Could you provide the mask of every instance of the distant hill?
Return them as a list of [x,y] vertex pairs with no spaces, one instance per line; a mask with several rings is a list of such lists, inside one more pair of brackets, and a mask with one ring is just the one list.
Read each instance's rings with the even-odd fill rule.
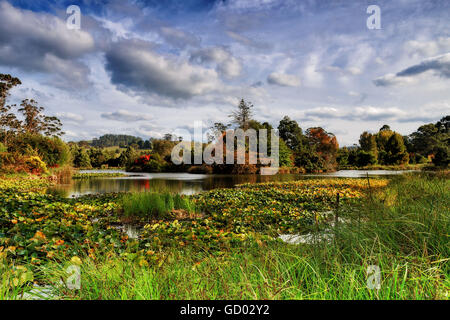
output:
[[115,146],[123,147],[127,147],[132,145],[136,145],[140,148],[148,149],[151,145],[149,140],[145,140],[139,137],[127,135],[106,134],[98,138],[94,138],[90,144],[90,146],[103,148]]

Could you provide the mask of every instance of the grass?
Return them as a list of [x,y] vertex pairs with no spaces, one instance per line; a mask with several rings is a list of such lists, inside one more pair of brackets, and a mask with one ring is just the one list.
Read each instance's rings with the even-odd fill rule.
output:
[[[148,258],[144,260],[134,253],[112,253],[94,257],[81,257],[81,290],[69,290],[60,284],[60,279],[68,278],[65,272],[66,264],[49,263],[41,266],[35,277],[37,283],[53,285],[56,294],[63,299],[447,299],[450,287],[449,274],[449,233],[450,184],[448,178],[431,175],[407,175],[393,178],[387,188],[373,189],[364,201],[343,204],[338,214],[349,222],[338,224],[333,231],[336,235],[331,244],[325,241],[312,244],[290,245],[278,241],[260,242],[244,242],[239,246],[224,252],[199,251],[189,246],[181,246],[158,251],[149,250],[144,253]],[[134,214],[142,209],[143,214],[150,214],[154,208],[162,212],[178,205],[180,200],[188,198],[161,193],[142,193],[129,195],[130,207],[129,212]],[[367,268],[371,265],[377,265],[381,271],[380,290],[367,288]],[[15,291],[7,290],[3,281],[0,290],[0,298],[13,299]],[[272,190],[272,185],[260,185],[261,190]]]
[[369,165],[361,167],[353,165],[347,165],[339,166],[338,170],[388,170],[397,171],[408,170],[420,170],[431,164],[425,163],[423,164],[414,164],[392,165]]
[[155,219],[167,218],[169,214],[174,210],[183,210],[189,213],[197,211],[195,204],[187,197],[163,191],[161,192],[142,192],[125,195],[122,201],[123,212],[125,217],[141,217]]

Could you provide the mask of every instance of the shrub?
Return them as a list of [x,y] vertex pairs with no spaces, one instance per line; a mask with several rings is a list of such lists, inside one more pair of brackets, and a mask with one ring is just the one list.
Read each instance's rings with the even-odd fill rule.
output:
[[27,167],[28,171],[34,174],[40,174],[48,172],[46,164],[41,160],[39,156],[30,156],[32,157],[25,158],[24,162],[26,167]]
[[363,167],[369,165],[373,165],[377,163],[377,156],[372,152],[368,152],[363,150],[359,150],[357,154],[357,162],[358,166]]
[[161,172],[162,167],[161,163],[156,160],[152,159],[150,159],[147,163],[142,166],[143,171],[146,172]]
[[450,156],[449,147],[447,146],[439,146],[437,150],[433,159],[433,162],[436,166],[445,168],[449,166],[450,162]]
[[25,134],[16,135],[9,145],[8,151],[13,152],[17,152],[25,156],[39,156],[47,165],[52,166],[59,165],[61,166],[70,161],[70,152],[68,147],[59,137],[48,137],[36,134],[30,134]]

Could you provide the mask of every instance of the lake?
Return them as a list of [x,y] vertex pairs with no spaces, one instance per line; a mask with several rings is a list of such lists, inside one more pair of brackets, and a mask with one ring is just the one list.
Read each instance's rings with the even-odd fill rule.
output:
[[343,170],[331,173],[317,174],[284,174],[268,176],[256,175],[228,175],[206,174],[174,173],[133,173],[117,170],[82,170],[78,173],[90,173],[107,172],[112,173],[119,172],[127,175],[123,177],[108,177],[74,180],[69,184],[60,184],[52,188],[49,192],[56,192],[68,197],[74,197],[87,194],[134,191],[167,190],[182,194],[193,194],[217,188],[221,188],[232,187],[238,184],[247,183],[253,183],[277,181],[284,182],[310,178],[344,177],[355,178],[366,177],[367,173],[371,176],[392,175],[404,173],[406,171],[397,171],[375,170],[370,171],[352,170]]

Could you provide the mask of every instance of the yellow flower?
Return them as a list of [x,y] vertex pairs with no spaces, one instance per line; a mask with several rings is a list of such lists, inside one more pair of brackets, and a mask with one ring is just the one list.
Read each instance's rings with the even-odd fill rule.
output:
[[33,237],[35,239],[44,241],[45,239],[46,241],[46,237],[41,231],[37,231]]
[[78,265],[81,265],[82,263],[82,261],[79,257],[75,256],[71,258],[71,263]]

